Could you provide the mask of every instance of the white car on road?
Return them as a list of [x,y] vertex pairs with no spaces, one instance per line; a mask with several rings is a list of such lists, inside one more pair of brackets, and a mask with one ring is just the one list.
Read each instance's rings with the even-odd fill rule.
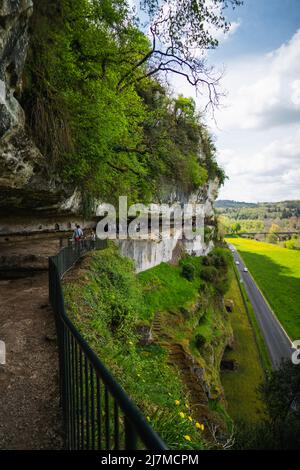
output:
[[241,263],[239,261],[235,261],[236,265],[239,265]]
[[247,267],[244,267],[243,271],[245,272],[249,272],[248,271]]

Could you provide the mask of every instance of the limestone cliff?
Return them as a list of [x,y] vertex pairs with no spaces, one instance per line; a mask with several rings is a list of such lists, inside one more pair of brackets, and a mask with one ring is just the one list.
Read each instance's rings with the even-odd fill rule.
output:
[[[0,5],[0,209],[2,216],[0,223],[0,234],[5,234],[51,230],[58,225],[63,231],[72,229],[76,221],[73,214],[77,217],[81,209],[81,194],[73,187],[66,187],[60,178],[47,163],[47,155],[42,155],[31,137],[26,124],[26,116],[20,104],[22,93],[22,77],[29,41],[29,23],[34,7],[33,0],[1,0]],[[121,244],[122,252],[135,260],[138,270],[145,269],[161,262],[171,260],[177,245],[176,233],[172,240],[159,240],[149,243],[131,241]],[[165,186],[155,202],[171,204],[203,203],[207,228],[213,233],[213,205],[220,182],[216,179],[210,181],[193,194],[185,193],[177,188]],[[184,248],[187,252],[199,255],[206,253],[212,246],[211,240],[207,239],[204,244],[184,242]]]
[[[179,239],[181,232],[173,230],[172,236],[164,238],[161,235],[151,240],[123,240],[119,242],[120,249],[122,254],[129,257],[134,260],[137,272],[141,272],[157,265],[163,262],[176,261],[176,257],[180,256],[181,252],[186,252],[198,256],[206,255],[214,246],[213,241],[215,229],[215,219],[213,205],[218,193],[219,185],[218,178],[210,181],[196,192],[188,194],[175,190],[168,192],[164,190],[160,202],[170,205],[178,205],[182,207],[186,204],[196,205],[200,203],[203,207],[205,237],[196,237],[195,240]],[[150,209],[154,214],[158,209],[158,204],[151,204]]]
[[32,0],[3,0],[0,4],[0,209],[10,211],[15,209],[48,211],[60,209],[62,211],[76,211],[78,207],[78,198],[74,197],[74,190],[64,188],[60,180],[50,172],[45,159],[41,154],[26,130],[24,112],[19,103],[22,87],[22,74],[27,52],[29,39],[28,34],[28,26],[33,7]]

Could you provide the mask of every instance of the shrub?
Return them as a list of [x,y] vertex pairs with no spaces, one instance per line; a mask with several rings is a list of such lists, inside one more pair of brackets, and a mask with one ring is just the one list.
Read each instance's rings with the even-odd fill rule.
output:
[[[68,311],[80,332],[110,370],[120,384],[143,412],[150,424],[171,449],[202,449],[204,445],[203,433],[197,429],[195,419],[190,420],[189,402],[179,372],[169,364],[169,357],[166,349],[155,344],[144,347],[139,343],[140,337],[139,331],[144,322],[146,307],[139,277],[135,273],[132,261],[125,257],[121,257],[116,246],[111,245],[108,249],[92,253],[83,258],[76,276],[64,280],[64,294],[69,307]],[[186,288],[185,293],[194,294],[193,285],[181,277],[179,269],[172,266],[173,270]],[[174,297],[174,285],[172,282],[163,293],[168,301],[167,289],[171,290],[169,299]],[[164,267],[167,266],[169,272],[173,272],[166,264],[160,267],[165,275]],[[185,440],[185,435],[190,436],[190,440]],[[154,280],[154,284],[159,277],[156,269],[157,276]]]
[[201,311],[200,309],[199,314],[198,324],[199,326],[203,324],[207,321],[208,312],[204,311],[206,310]]
[[288,249],[299,250],[300,248],[300,239],[296,237],[291,238],[293,239],[288,240],[284,243],[284,247]]
[[299,395],[300,383],[300,370],[299,365],[293,364],[290,359],[281,363],[278,369],[271,371],[267,376],[265,382],[261,384],[259,390],[266,405],[267,413],[263,420],[255,424],[243,423],[238,423],[236,436],[235,449],[300,450],[300,410],[299,405],[300,399]]
[[213,266],[207,266],[203,268],[200,275],[202,279],[206,280],[204,281],[212,282],[217,279],[218,275],[218,270]]
[[202,264],[205,266],[209,266],[210,264],[210,257],[208,256],[204,256],[202,259]]
[[220,279],[215,285],[216,289],[221,295],[225,295],[228,290],[229,290],[230,284],[230,278],[228,277],[227,277]]
[[226,271],[230,262],[230,254],[227,249],[222,248],[218,247],[219,248],[215,248],[209,256],[210,260],[210,264],[216,267],[217,268],[224,268]]
[[195,277],[195,269],[194,265],[190,264],[184,264],[182,267],[182,276],[186,278],[187,280],[192,281]]
[[203,334],[197,333],[195,336],[195,344],[198,349],[199,349],[203,346],[204,346],[206,342],[206,338]]
[[267,236],[267,242],[272,244],[276,244],[278,240],[277,236],[273,233],[269,233]]
[[204,239],[207,244],[210,240],[214,239],[213,238],[213,229],[212,229],[209,227],[205,226],[204,229]]

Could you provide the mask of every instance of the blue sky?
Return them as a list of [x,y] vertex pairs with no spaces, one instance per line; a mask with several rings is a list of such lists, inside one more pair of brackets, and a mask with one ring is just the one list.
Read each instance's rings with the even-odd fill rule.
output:
[[254,201],[275,201],[285,199],[300,199],[300,0],[245,0],[244,4],[228,15],[234,26],[231,34],[220,40],[220,45],[218,49],[209,54],[209,61],[217,66],[225,65],[226,70],[221,87],[226,90],[227,96],[223,101],[221,109],[216,112],[217,128],[212,122],[211,127],[217,139],[218,159],[224,168],[229,178],[220,192],[220,198]]
[[262,53],[278,48],[284,42],[289,40],[291,36],[300,26],[300,0],[245,0],[244,5],[234,10],[228,9],[227,17],[232,21],[240,23],[240,27],[233,39],[220,46],[215,55],[218,60],[223,60],[227,57],[231,57],[240,55]]
[[[233,25],[227,36],[219,35],[220,46],[207,54],[208,63],[220,71],[225,69],[225,73],[220,82],[222,91],[226,94],[215,114],[215,121],[207,114],[205,120],[215,137],[218,151],[218,161],[225,170],[228,179],[220,191],[219,198],[243,201],[275,201],[291,199],[300,199],[300,0],[244,0],[244,5],[232,10],[226,10],[228,18]],[[181,93],[186,96],[192,96],[196,101],[199,110],[203,110],[207,101],[206,96],[196,95],[194,90],[183,77],[173,76],[169,81],[175,94]],[[139,0],[128,0],[131,5],[137,5]]]

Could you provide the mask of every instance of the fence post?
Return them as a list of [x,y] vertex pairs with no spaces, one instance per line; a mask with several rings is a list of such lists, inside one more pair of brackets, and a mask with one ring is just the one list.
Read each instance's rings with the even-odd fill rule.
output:
[[137,435],[136,431],[134,427],[127,416],[125,415],[124,419],[125,427],[125,449],[128,450],[135,450],[137,447]]
[[[104,431],[106,448],[113,449],[113,440],[111,432],[114,432],[114,448],[119,448],[119,408],[124,414],[125,449],[137,449],[139,438],[148,449],[166,450],[166,446],[146,422],[139,410],[132,402],[104,365],[67,316],[61,282],[63,276],[84,253],[95,248],[102,249],[107,246],[103,240],[97,240],[95,244],[87,242],[83,244],[76,243],[72,246],[65,247],[56,256],[49,258],[49,299],[55,315],[59,354],[60,382],[61,403],[63,411],[66,441],[67,449],[84,449],[95,448],[96,438],[98,449],[102,448],[102,430]],[[104,385],[104,417],[102,420],[102,401],[100,383]],[[110,406],[111,397],[114,401],[112,409]],[[113,412],[113,420],[110,419]]]

